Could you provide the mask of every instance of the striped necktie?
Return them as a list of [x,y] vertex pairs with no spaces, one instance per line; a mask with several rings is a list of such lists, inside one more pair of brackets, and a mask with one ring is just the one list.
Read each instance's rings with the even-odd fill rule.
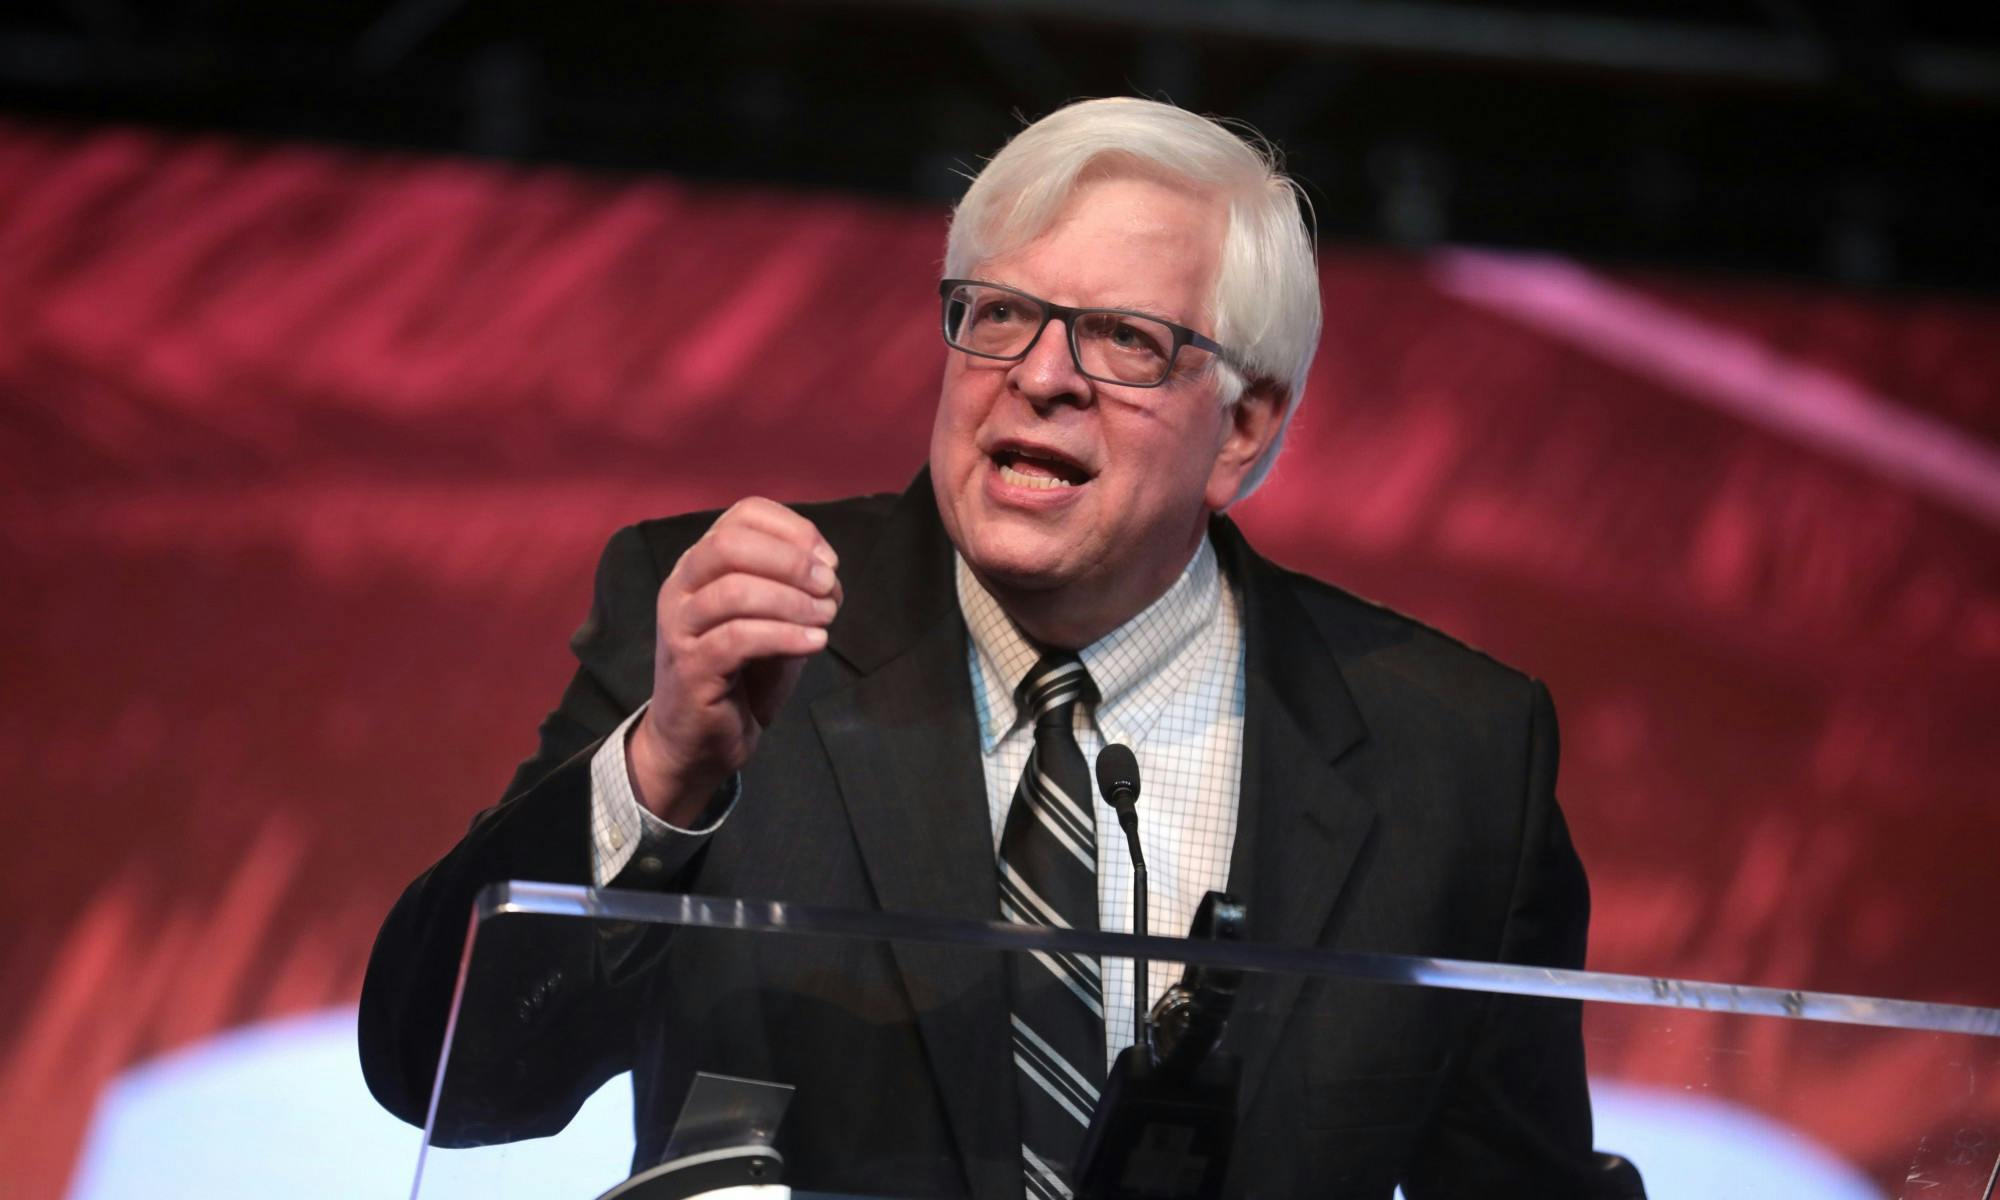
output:
[[[1070,653],[1044,655],[1019,687],[1018,703],[1035,718],[1034,746],[1011,804],[999,849],[1002,916],[1015,923],[1095,931],[1098,927],[1095,824],[1089,770],[1074,735],[1073,717],[1077,704],[1093,693],[1082,663]],[[1098,962],[1094,957],[1038,952],[1010,955],[1011,1013],[1026,1193],[1030,1200],[1054,1200],[1071,1196],[1070,1173],[1105,1075],[1102,987]]]

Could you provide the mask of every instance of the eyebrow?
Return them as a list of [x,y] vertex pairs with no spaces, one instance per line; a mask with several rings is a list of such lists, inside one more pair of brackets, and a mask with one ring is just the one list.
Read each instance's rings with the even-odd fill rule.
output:
[[1075,306],[1080,308],[1107,309],[1148,317],[1168,324],[1192,328],[1185,320],[1164,315],[1156,311],[1136,305],[1109,304],[1101,305]]
[[[1097,303],[1064,306],[1089,310],[1111,310],[1150,318],[1168,324],[1193,329],[1186,321],[1140,305],[1115,303]],[[997,280],[974,280],[1006,288],[1031,297],[1045,304],[1056,303],[1018,285]]]

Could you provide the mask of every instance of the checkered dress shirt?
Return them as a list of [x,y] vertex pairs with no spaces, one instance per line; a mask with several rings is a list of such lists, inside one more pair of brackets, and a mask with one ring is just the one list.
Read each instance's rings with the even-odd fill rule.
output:
[[[1101,698],[1094,711],[1078,706],[1075,736],[1092,769],[1105,744],[1120,741],[1134,750],[1141,768],[1140,837],[1149,871],[1149,932],[1183,937],[1206,890],[1225,888],[1236,831],[1243,728],[1242,631],[1236,596],[1223,580],[1212,546],[1206,541],[1168,592],[1108,635],[1078,652]],[[1013,794],[1033,745],[1033,719],[1016,711],[1014,691],[1041,655],[960,560],[957,571],[958,594],[970,634],[968,653],[981,740],[981,756],[996,854]],[[1102,931],[1131,933],[1133,877],[1129,854],[1113,810],[1096,795],[1098,898]],[[1107,1063],[1132,1040],[1132,962],[1119,957],[1102,961]],[[1148,1003],[1177,978],[1181,964],[1151,962]]]

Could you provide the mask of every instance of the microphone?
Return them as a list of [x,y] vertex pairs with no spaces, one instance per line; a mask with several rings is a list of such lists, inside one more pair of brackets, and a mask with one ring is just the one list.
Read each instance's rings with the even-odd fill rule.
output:
[[1095,768],[1097,783],[1107,802],[1117,811],[1121,828],[1125,831],[1131,856],[1136,867],[1143,869],[1144,863],[1143,852],[1138,839],[1136,805],[1140,790],[1138,765],[1133,750],[1122,744],[1113,744],[1105,747],[1098,757]]
[[[1134,872],[1134,914],[1133,933],[1140,937],[1147,936],[1147,871],[1138,831],[1136,804],[1140,790],[1138,765],[1133,751],[1124,744],[1106,745],[1096,760],[1095,773],[1099,788],[1107,802],[1115,809],[1126,838]],[[1133,1000],[1135,1044],[1146,1045],[1149,980],[1149,961],[1141,955],[1134,958]]]

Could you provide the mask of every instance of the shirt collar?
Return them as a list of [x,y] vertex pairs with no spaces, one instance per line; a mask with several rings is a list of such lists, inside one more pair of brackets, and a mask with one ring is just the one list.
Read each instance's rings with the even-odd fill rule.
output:
[[[1186,650],[1214,623],[1219,607],[1222,577],[1211,541],[1204,537],[1187,566],[1168,590],[1138,614],[1078,652],[1099,695],[1095,722],[1109,739],[1136,742],[1156,717],[1165,696],[1172,693],[1176,665],[1187,662]],[[973,650],[974,685],[983,749],[988,752],[1021,720],[1014,698],[1019,685],[1043,653],[1031,642],[972,573],[962,556],[955,555],[956,587]]]

